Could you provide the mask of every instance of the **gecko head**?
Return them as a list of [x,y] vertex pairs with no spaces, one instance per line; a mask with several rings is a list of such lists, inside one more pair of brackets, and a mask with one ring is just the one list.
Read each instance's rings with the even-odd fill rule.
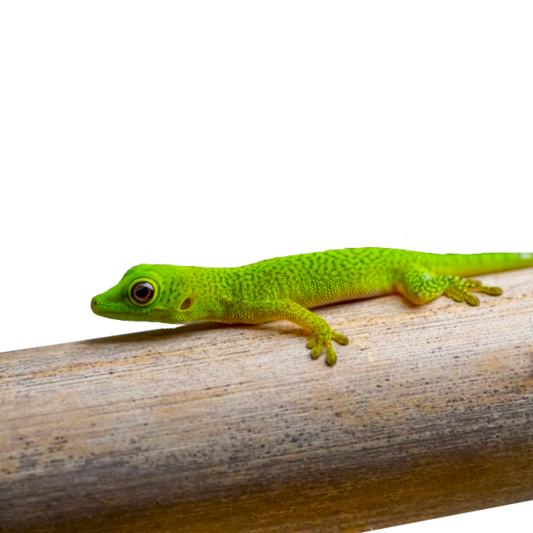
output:
[[150,265],[142,264],[134,267],[127,271],[119,283],[105,292],[94,297],[91,302],[91,309],[97,315],[109,318],[132,321],[148,321],[170,323],[183,323],[198,319],[195,312],[194,297],[191,283],[187,274],[188,268],[165,265]]

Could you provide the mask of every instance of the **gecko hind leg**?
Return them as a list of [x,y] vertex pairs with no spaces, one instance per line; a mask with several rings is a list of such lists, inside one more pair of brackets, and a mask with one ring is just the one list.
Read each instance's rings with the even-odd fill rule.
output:
[[498,287],[489,287],[476,280],[471,280],[456,276],[442,276],[433,274],[421,266],[416,265],[408,268],[398,286],[398,290],[402,294],[410,301],[415,304],[420,305],[427,303],[442,295],[450,298],[457,302],[465,302],[472,306],[477,306],[480,302],[478,298],[472,292],[480,292],[491,295],[500,295],[504,292]]

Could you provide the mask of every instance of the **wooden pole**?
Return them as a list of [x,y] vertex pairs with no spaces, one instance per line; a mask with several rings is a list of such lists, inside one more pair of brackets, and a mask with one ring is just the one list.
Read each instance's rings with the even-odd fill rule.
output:
[[533,269],[484,277],[488,283],[504,287],[503,297],[483,297],[478,309],[443,298],[420,308],[411,307],[396,296],[332,306],[317,311],[337,330],[350,336],[351,344],[338,348],[339,361],[333,369],[308,357],[303,332],[288,323],[231,327],[202,324],[0,354],[0,529],[4,531],[228,532],[233,531],[363,531],[533,499]]

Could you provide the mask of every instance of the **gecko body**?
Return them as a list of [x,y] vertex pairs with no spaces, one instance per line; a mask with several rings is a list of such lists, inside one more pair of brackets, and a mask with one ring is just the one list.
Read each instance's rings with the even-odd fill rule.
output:
[[109,318],[179,324],[197,321],[214,321],[232,324],[238,323],[257,324],[278,320],[288,320],[302,327],[310,334],[307,345],[313,359],[317,359],[325,349],[327,365],[334,365],[337,358],[332,343],[347,344],[348,338],[333,330],[327,322],[309,309],[323,305],[395,293],[400,293],[413,304],[422,305],[444,295],[456,301],[476,306],[480,303],[474,291],[497,296],[503,292],[500,288],[487,286],[468,277],[533,266],[533,253],[437,254],[382,248],[351,248],[274,258],[243,266],[231,268],[214,268],[165,265],[139,265],[128,270],[119,284],[92,299],[91,307],[96,314]]

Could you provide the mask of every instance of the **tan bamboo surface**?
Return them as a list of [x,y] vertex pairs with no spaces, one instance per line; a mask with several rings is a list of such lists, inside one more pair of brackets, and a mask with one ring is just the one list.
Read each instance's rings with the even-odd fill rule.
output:
[[0,354],[0,527],[1,531],[196,532],[359,532],[533,499],[533,269],[480,278],[506,289],[502,297],[481,296],[482,306],[474,308],[443,298],[417,309],[396,296],[331,306],[317,310],[335,329],[350,336],[351,344],[337,349],[339,360],[334,369],[309,358],[302,331],[285,321],[261,326],[194,325]]

